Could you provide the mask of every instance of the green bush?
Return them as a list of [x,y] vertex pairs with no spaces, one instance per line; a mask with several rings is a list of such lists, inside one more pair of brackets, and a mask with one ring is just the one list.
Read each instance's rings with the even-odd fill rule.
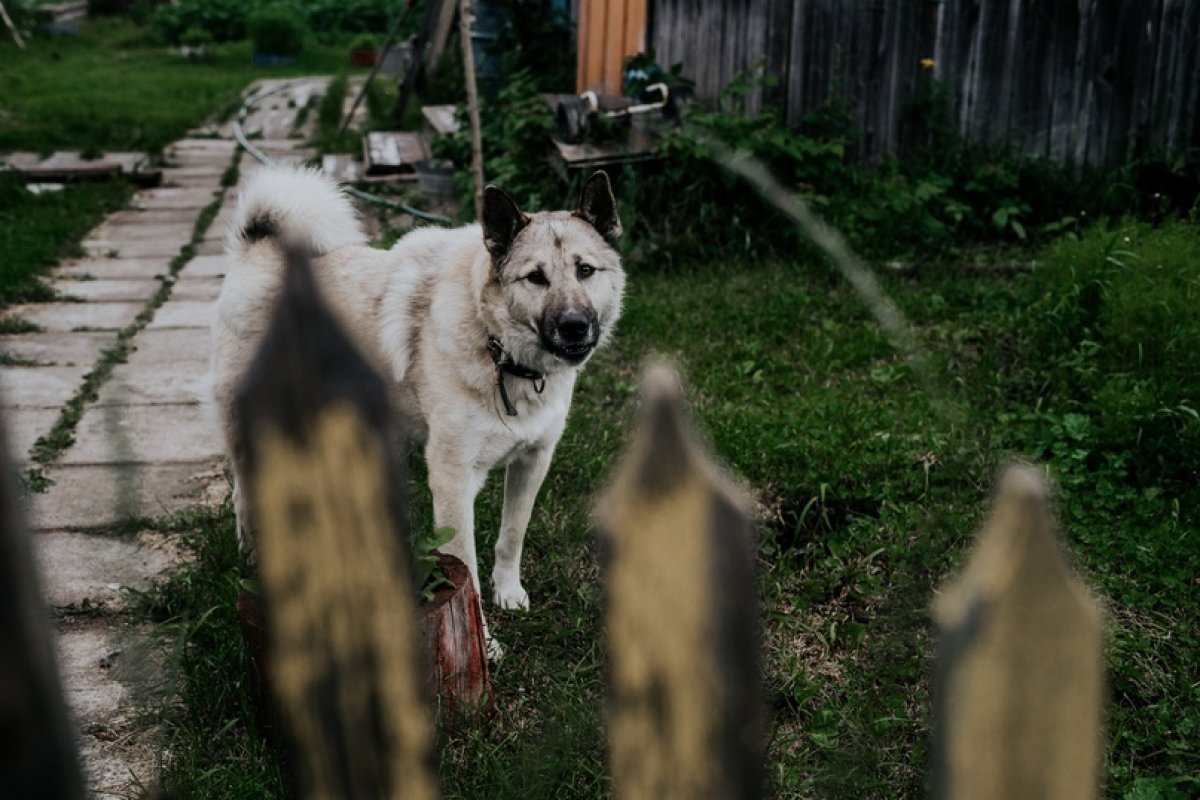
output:
[[[530,70],[521,70],[507,77],[494,98],[482,98],[480,116],[488,182],[500,186],[526,211],[561,207],[567,192],[546,159],[554,124],[553,114],[538,92],[538,79]],[[472,194],[470,128],[463,113],[458,133],[435,141],[434,153],[437,157],[450,159],[461,167],[456,174],[467,211],[473,210]]]
[[1157,228],[1141,223],[1096,226],[1076,241],[1065,239],[1052,247],[1037,265],[1032,279],[1037,298],[1029,318],[1037,321],[1029,345],[1050,384],[1072,398],[1089,421],[1095,450],[1086,457],[1096,463],[1114,458],[1126,463],[1137,485],[1147,489],[1163,482],[1193,483],[1200,468],[1200,229],[1193,223],[1174,221]]
[[[250,0],[246,3],[235,0],[180,0],[179,4],[164,4],[155,9],[152,20],[157,35],[168,43],[180,43],[181,33],[194,26],[207,30],[217,42],[234,41],[247,38],[249,17],[262,10],[286,8],[301,19],[309,30],[318,32],[319,37],[326,40],[341,39],[348,34],[360,33],[377,35],[389,29],[401,4],[395,0],[294,0],[282,4],[277,0]],[[402,36],[409,34],[418,22],[420,15],[411,14],[407,30],[400,31]]]
[[247,20],[247,27],[254,53],[277,56],[295,56],[303,51],[307,30],[303,18],[290,8],[283,6],[269,6],[254,10]]
[[183,33],[194,28],[206,30],[216,42],[236,41],[246,38],[247,5],[238,0],[183,0],[177,5],[165,4],[156,9],[152,18],[152,24],[158,36],[170,44],[180,44]]
[[186,46],[196,48],[211,46],[214,42],[212,35],[206,30],[197,26],[193,26],[182,33],[180,37],[180,44]]

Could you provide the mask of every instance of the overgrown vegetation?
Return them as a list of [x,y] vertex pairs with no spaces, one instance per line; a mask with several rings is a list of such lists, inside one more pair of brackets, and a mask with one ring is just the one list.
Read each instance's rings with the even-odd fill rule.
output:
[[[786,797],[914,797],[924,795],[929,727],[930,631],[927,610],[934,589],[955,569],[978,523],[995,469],[1013,456],[1043,461],[1059,487],[1064,529],[1085,576],[1110,602],[1109,796],[1184,798],[1200,765],[1190,742],[1199,723],[1200,632],[1190,611],[1200,600],[1195,485],[1171,478],[1153,457],[1135,478],[1132,466],[1146,457],[1133,428],[1109,429],[1110,401],[1100,392],[1079,392],[1098,367],[1077,357],[1080,346],[1119,334],[1200,343],[1184,324],[1136,332],[1045,319],[1050,296],[1073,297],[1110,269],[1104,255],[1114,227],[1050,249],[1033,273],[963,274],[951,265],[886,282],[935,358],[941,394],[966,410],[961,424],[948,428],[933,411],[929,389],[916,383],[853,294],[815,261],[699,262],[633,270],[626,314],[612,349],[601,353],[581,378],[570,422],[535,512],[525,560],[531,613],[489,612],[508,653],[496,672],[497,715],[478,731],[444,736],[440,750],[446,797],[605,797],[602,607],[594,540],[587,512],[625,440],[635,411],[637,366],[649,353],[666,353],[681,362],[696,416],[721,459],[746,478],[761,506],[763,585],[768,697],[771,707],[770,775],[777,794]],[[245,796],[278,796],[277,762],[260,760],[245,726],[247,665],[228,643],[239,635],[228,609],[242,575],[228,561],[219,580],[202,564],[185,586],[210,586],[172,614],[204,631],[188,636],[192,663],[209,665],[196,681],[210,696],[197,700],[204,716],[181,720],[179,734],[212,750],[212,758],[187,753],[188,780],[236,788]],[[1179,222],[1119,240],[1127,258],[1187,278],[1194,263],[1195,226]],[[477,517],[483,575],[490,570],[490,544],[499,524],[503,475],[496,473],[481,494]],[[1134,379],[1197,393],[1197,372],[1175,374],[1150,362],[1122,364]],[[1111,280],[1105,303],[1151,309],[1161,299]],[[431,525],[421,462],[414,457],[411,478],[417,528]],[[229,553],[234,549],[232,525],[224,517],[217,528]]]
[[[282,11],[296,18],[320,41],[327,43],[341,42],[354,34],[367,33],[377,35],[390,29],[403,4],[399,0],[275,0],[180,0],[180,2],[158,4],[150,17],[154,31],[160,40],[179,44],[181,35],[191,27],[206,30],[217,42],[232,42],[247,38],[251,29],[250,19],[264,9],[270,9],[272,14]],[[422,18],[420,13],[413,13],[401,37],[408,37]]]
[[38,279],[39,274],[65,257],[81,254],[79,240],[107,214],[124,206],[132,193],[129,185],[119,181],[90,183],[71,186],[60,192],[30,193],[14,178],[0,173],[0,273],[0,305],[53,299],[54,292]]
[[256,78],[328,73],[346,69],[347,49],[336,46],[308,47],[294,65],[258,71],[250,67],[250,45],[245,42],[216,46],[205,61],[184,59],[153,43],[144,29],[122,19],[87,21],[80,37],[34,38],[26,50],[0,45],[0,151],[27,150],[46,153],[60,148],[100,153],[108,150],[157,152],[220,109],[236,112],[239,92]]

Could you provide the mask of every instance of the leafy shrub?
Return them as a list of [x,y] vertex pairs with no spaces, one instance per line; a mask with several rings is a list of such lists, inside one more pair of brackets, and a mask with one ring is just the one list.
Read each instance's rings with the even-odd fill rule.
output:
[[260,54],[278,56],[294,56],[302,52],[307,32],[304,20],[292,9],[282,6],[267,6],[254,11],[247,20],[247,27],[254,51]]
[[180,37],[180,44],[188,47],[197,48],[209,46],[214,43],[212,35],[206,30],[197,26],[193,26],[182,33]]
[[[262,9],[286,8],[299,17],[309,30],[318,32],[319,37],[328,40],[344,38],[348,33],[378,34],[389,29],[401,4],[393,0],[293,0],[281,4],[278,0],[250,0],[246,3],[235,0],[182,0],[177,4],[158,5],[153,14],[152,21],[156,34],[165,42],[179,44],[182,33],[193,26],[206,29],[217,42],[234,41],[247,38],[249,17]],[[420,14],[412,14],[402,37],[408,34],[418,23]]]
[[157,35],[167,43],[180,44],[183,32],[196,28],[207,31],[215,41],[221,42],[241,40],[246,37],[247,5],[239,0],[183,0],[177,5],[168,4],[160,6],[154,13],[152,23]]
[[1048,380],[1077,401],[1080,409],[1089,415],[1096,452],[1090,454],[1091,460],[1118,458],[1127,463],[1136,484],[1144,488],[1172,481],[1193,482],[1200,469],[1200,301],[1200,231],[1195,224],[1176,221],[1157,228],[1142,223],[1097,226],[1076,241],[1066,239],[1053,246],[1032,275],[1038,298],[1029,319],[1041,320],[1028,343]]
[[[493,98],[481,98],[481,122],[487,181],[505,189],[524,210],[537,210],[562,206],[565,191],[556,174],[546,161],[549,138],[555,124],[551,110],[538,93],[538,81],[531,71],[523,70],[509,76]],[[470,127],[463,113],[458,133],[434,141],[434,154],[439,158],[449,158],[461,167],[456,176],[468,210],[473,209],[472,195]]]

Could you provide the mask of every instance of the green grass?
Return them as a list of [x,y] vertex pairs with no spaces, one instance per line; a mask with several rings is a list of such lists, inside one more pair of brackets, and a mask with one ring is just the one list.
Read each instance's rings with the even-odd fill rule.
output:
[[63,258],[80,254],[78,241],[107,214],[124,206],[133,192],[127,184],[118,181],[82,184],[68,187],[64,191],[32,194],[16,181],[0,175],[0,264],[0,305],[18,302],[50,300],[55,293],[38,279],[39,274]]
[[147,31],[123,20],[104,19],[86,22],[81,37],[35,38],[24,52],[5,44],[0,52],[0,151],[74,149],[85,151],[126,150],[156,152],[219,109],[235,112],[238,93],[255,79],[293,75],[324,74],[344,69],[348,50],[343,46],[314,45],[287,67],[257,68],[250,65],[250,48],[247,42],[216,46],[212,59],[189,61],[152,42]]
[[[613,347],[599,355],[580,380],[571,419],[533,516],[524,561],[531,613],[489,612],[507,655],[496,671],[497,715],[478,731],[442,736],[441,775],[447,798],[606,797],[603,698],[604,660],[597,554],[588,511],[626,440],[635,412],[639,363],[652,352],[672,356],[685,371],[696,418],[721,460],[746,478],[766,512],[761,545],[771,781],[779,797],[918,797],[926,794],[932,644],[928,608],[934,590],[957,568],[981,517],[996,467],[1015,455],[1044,460],[1057,480],[1066,537],[1085,577],[1108,601],[1110,690],[1107,795],[1116,798],[1183,798],[1195,792],[1200,756],[1193,745],[1200,726],[1200,638],[1194,611],[1200,602],[1195,486],[1172,481],[1143,486],[1125,469],[1113,441],[1096,437],[1099,401],[1054,378],[1072,370],[1071,351],[1046,340],[1041,323],[1048,286],[1087,262],[1087,237],[1075,261],[1052,253],[1034,275],[963,275],[948,269],[889,284],[933,355],[943,394],[965,411],[960,424],[948,429],[853,295],[819,266],[799,263],[697,264],[671,270],[632,264],[628,305]],[[229,514],[199,525],[199,563],[173,580],[154,608],[188,632],[181,717],[173,722],[167,785],[182,797],[282,795],[278,763],[258,740],[247,712],[247,671],[231,609],[241,578]],[[497,472],[483,490],[476,510],[483,574],[490,572],[490,547],[499,524],[502,476]],[[422,526],[431,518],[419,460],[413,459],[415,517]],[[1163,232],[1180,248],[1194,232],[1177,224]],[[1162,245],[1146,235],[1142,258]],[[1169,333],[1147,320],[1146,337]],[[1198,378],[1179,375],[1195,397]]]

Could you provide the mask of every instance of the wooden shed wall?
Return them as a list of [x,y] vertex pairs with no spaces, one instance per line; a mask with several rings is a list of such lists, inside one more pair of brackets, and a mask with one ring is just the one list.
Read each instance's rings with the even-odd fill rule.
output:
[[622,86],[622,68],[625,57],[642,52],[646,47],[647,0],[578,0],[578,54],[577,91],[594,90],[602,94],[620,94]]
[[[765,0],[652,0],[649,41],[664,66],[682,62],[701,96],[715,97],[737,72],[761,65],[779,84],[751,92],[747,106],[752,113],[769,104],[781,108],[790,124],[798,124],[807,111],[839,95],[849,101],[862,131],[864,157],[902,151],[917,135],[913,105],[927,89],[930,75],[947,89],[954,127],[971,142],[1009,142],[1031,153],[1076,163],[1109,164],[1123,161],[1136,147],[1153,146],[1176,151],[1200,149],[1200,3],[1195,0]],[[921,59],[934,59],[928,73]]]

